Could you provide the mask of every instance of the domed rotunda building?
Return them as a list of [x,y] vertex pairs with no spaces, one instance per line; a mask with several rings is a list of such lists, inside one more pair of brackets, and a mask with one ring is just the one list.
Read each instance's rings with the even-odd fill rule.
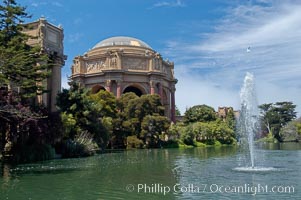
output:
[[98,43],[90,50],[83,55],[75,57],[73,61],[71,79],[78,82],[85,87],[92,89],[92,93],[96,93],[100,90],[106,90],[113,93],[118,98],[123,94],[129,92],[133,92],[139,96],[146,94],[158,94],[161,96],[162,102],[165,108],[165,115],[175,122],[175,85],[177,81],[174,76],[174,63],[167,60],[163,60],[162,56],[154,50],[147,44],[139,39],[128,37],[123,37],[113,37],[103,40]]

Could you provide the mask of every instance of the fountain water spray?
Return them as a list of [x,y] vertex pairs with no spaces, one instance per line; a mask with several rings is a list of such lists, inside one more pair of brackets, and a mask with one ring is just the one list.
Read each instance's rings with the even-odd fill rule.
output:
[[246,76],[245,77],[243,87],[242,87],[240,92],[241,106],[240,117],[239,126],[242,138],[246,138],[247,140],[250,157],[251,165],[253,169],[255,165],[254,157],[255,159],[254,150],[254,136],[257,130],[258,118],[258,107],[255,88],[254,77],[252,74],[247,72]]
[[255,134],[259,131],[259,117],[257,98],[256,94],[254,77],[252,73],[247,73],[244,79],[244,83],[241,89],[240,93],[241,107],[239,119],[237,129],[239,137],[239,141],[242,149],[247,148],[249,153],[248,154],[251,166],[241,167],[237,167],[233,169],[237,171],[248,172],[258,172],[277,171],[277,169],[273,167],[259,167],[255,165],[255,158],[256,158],[254,149],[254,138]]

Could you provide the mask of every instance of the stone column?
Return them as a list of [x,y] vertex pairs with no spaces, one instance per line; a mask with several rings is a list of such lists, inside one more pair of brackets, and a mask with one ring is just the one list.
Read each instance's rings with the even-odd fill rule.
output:
[[151,95],[155,94],[155,82],[154,81],[150,81],[150,91]]
[[121,94],[121,81],[118,80],[117,83],[117,90],[116,94],[117,98],[120,98]]
[[175,90],[174,88],[171,92],[171,121],[175,123],[176,122],[175,109]]
[[62,64],[58,61],[56,61],[56,64],[52,67],[51,82],[51,91],[50,104],[51,112],[56,112],[57,110],[56,105],[56,101],[57,95],[61,90],[61,68]]
[[106,80],[106,90],[109,92],[111,92],[111,80]]

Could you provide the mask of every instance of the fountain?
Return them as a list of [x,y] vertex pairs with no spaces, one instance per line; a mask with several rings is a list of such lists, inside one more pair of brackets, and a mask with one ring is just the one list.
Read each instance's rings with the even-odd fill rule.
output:
[[251,167],[254,168],[255,164],[254,163],[254,136],[257,129],[256,127],[258,119],[258,111],[257,107],[258,107],[256,96],[254,80],[254,76],[250,73],[247,73],[245,77],[243,86],[241,89],[240,95],[241,103],[240,122],[240,126],[241,134],[243,137],[244,135],[247,140],[248,146],[250,159],[251,163]]
[[240,115],[238,123],[238,131],[242,148],[244,147],[248,150],[249,166],[243,167],[238,167],[233,170],[239,171],[269,171],[276,169],[272,167],[260,167],[255,165],[255,157],[256,159],[254,144],[254,137],[256,133],[259,129],[258,130],[258,125],[259,119],[257,98],[256,94],[254,78],[253,74],[247,72],[247,73],[244,79],[244,83],[242,88],[240,92],[241,106]]

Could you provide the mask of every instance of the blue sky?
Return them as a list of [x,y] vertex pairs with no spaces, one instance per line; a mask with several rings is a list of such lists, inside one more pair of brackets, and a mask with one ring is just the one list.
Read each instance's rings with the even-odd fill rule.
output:
[[293,101],[297,106],[298,115],[301,115],[301,1],[295,0],[175,0],[46,0],[19,0],[20,5],[27,6],[27,10],[32,16],[32,20],[36,20],[43,15],[50,23],[63,26],[65,35],[64,44],[68,59],[63,69],[63,86],[67,87],[66,80],[70,73],[73,58],[77,55],[81,55],[103,39],[114,36],[130,36],[143,40],[166,59],[174,61],[175,65],[175,74],[178,81],[176,95],[176,104],[183,113],[186,108],[199,104],[207,104],[217,109],[218,106],[232,106],[236,109],[240,108],[239,93],[246,71],[254,74],[256,81],[258,100],[259,104],[280,101]]

